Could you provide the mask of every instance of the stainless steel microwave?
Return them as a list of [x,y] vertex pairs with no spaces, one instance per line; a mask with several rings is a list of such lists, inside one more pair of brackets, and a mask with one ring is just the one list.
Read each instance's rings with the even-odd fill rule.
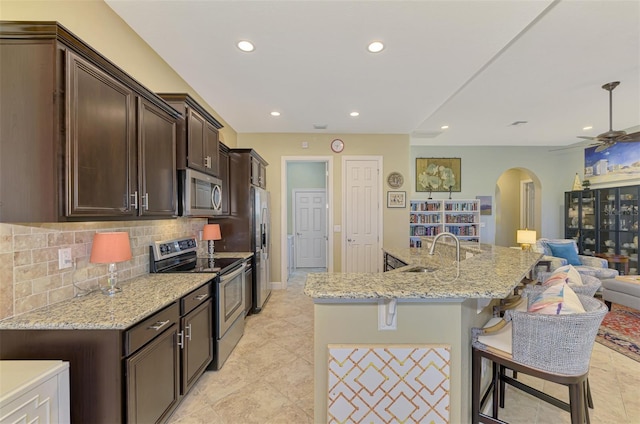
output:
[[222,213],[221,207],[222,203],[222,193],[221,180],[215,177],[191,169],[187,169],[180,172],[179,194],[180,198],[179,207],[179,212],[180,216],[209,217],[219,215]]

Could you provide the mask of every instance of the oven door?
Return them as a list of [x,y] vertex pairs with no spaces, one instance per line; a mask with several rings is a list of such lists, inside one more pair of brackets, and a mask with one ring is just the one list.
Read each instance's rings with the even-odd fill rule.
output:
[[231,271],[220,276],[219,282],[217,288],[217,300],[218,318],[217,339],[222,338],[229,328],[240,315],[244,314],[245,300],[244,288],[245,284],[244,270],[246,265],[243,263]]
[[221,180],[212,176],[196,171],[188,169],[184,172],[184,188],[182,202],[182,216],[213,216],[222,214],[221,202],[222,200]]

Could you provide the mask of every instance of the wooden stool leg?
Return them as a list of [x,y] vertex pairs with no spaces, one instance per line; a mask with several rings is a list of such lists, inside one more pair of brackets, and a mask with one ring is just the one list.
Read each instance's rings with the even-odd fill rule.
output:
[[480,404],[481,370],[481,363],[482,359],[481,356],[476,349],[473,349],[472,356],[472,423],[476,424],[480,422]]
[[499,393],[499,404],[500,408],[504,408],[505,403],[506,389],[506,384],[503,378],[502,378],[504,374],[505,376],[506,370],[506,368],[502,365],[500,366],[499,383],[500,388]]
[[504,367],[501,365],[499,365],[493,362],[492,367],[492,382],[493,386],[492,388],[493,392],[492,397],[492,417],[498,419],[498,411],[499,401],[501,398],[501,394],[500,392],[502,381],[500,378],[500,370]]
[[586,382],[586,387],[587,403],[588,407],[592,409],[594,408],[593,400],[592,395],[590,389],[589,379],[587,377]]
[[584,424],[585,420],[585,399],[584,382],[580,382],[578,383],[569,385],[569,399],[571,418],[571,424]]

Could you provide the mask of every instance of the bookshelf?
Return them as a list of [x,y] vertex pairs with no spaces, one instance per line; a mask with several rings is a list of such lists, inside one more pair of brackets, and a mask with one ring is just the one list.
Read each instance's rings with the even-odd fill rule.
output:
[[434,236],[444,231],[454,233],[460,240],[480,243],[480,213],[479,200],[473,199],[469,200],[410,200],[409,241],[410,247],[422,247],[420,237],[427,236]]

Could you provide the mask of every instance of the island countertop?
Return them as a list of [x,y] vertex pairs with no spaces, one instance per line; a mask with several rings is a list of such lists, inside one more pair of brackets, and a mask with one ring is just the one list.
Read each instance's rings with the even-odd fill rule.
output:
[[[441,299],[464,298],[503,298],[509,295],[513,289],[541,258],[541,253],[484,244],[477,247],[462,247],[460,266],[456,267],[453,257],[449,258],[450,251],[445,255],[429,255],[426,248],[383,249],[384,251],[410,265],[386,273],[312,273],[307,276],[304,293],[315,299]],[[434,267],[436,271],[423,273],[401,272],[416,265]],[[467,252],[474,256],[464,259]],[[442,249],[437,245],[436,252]]]

